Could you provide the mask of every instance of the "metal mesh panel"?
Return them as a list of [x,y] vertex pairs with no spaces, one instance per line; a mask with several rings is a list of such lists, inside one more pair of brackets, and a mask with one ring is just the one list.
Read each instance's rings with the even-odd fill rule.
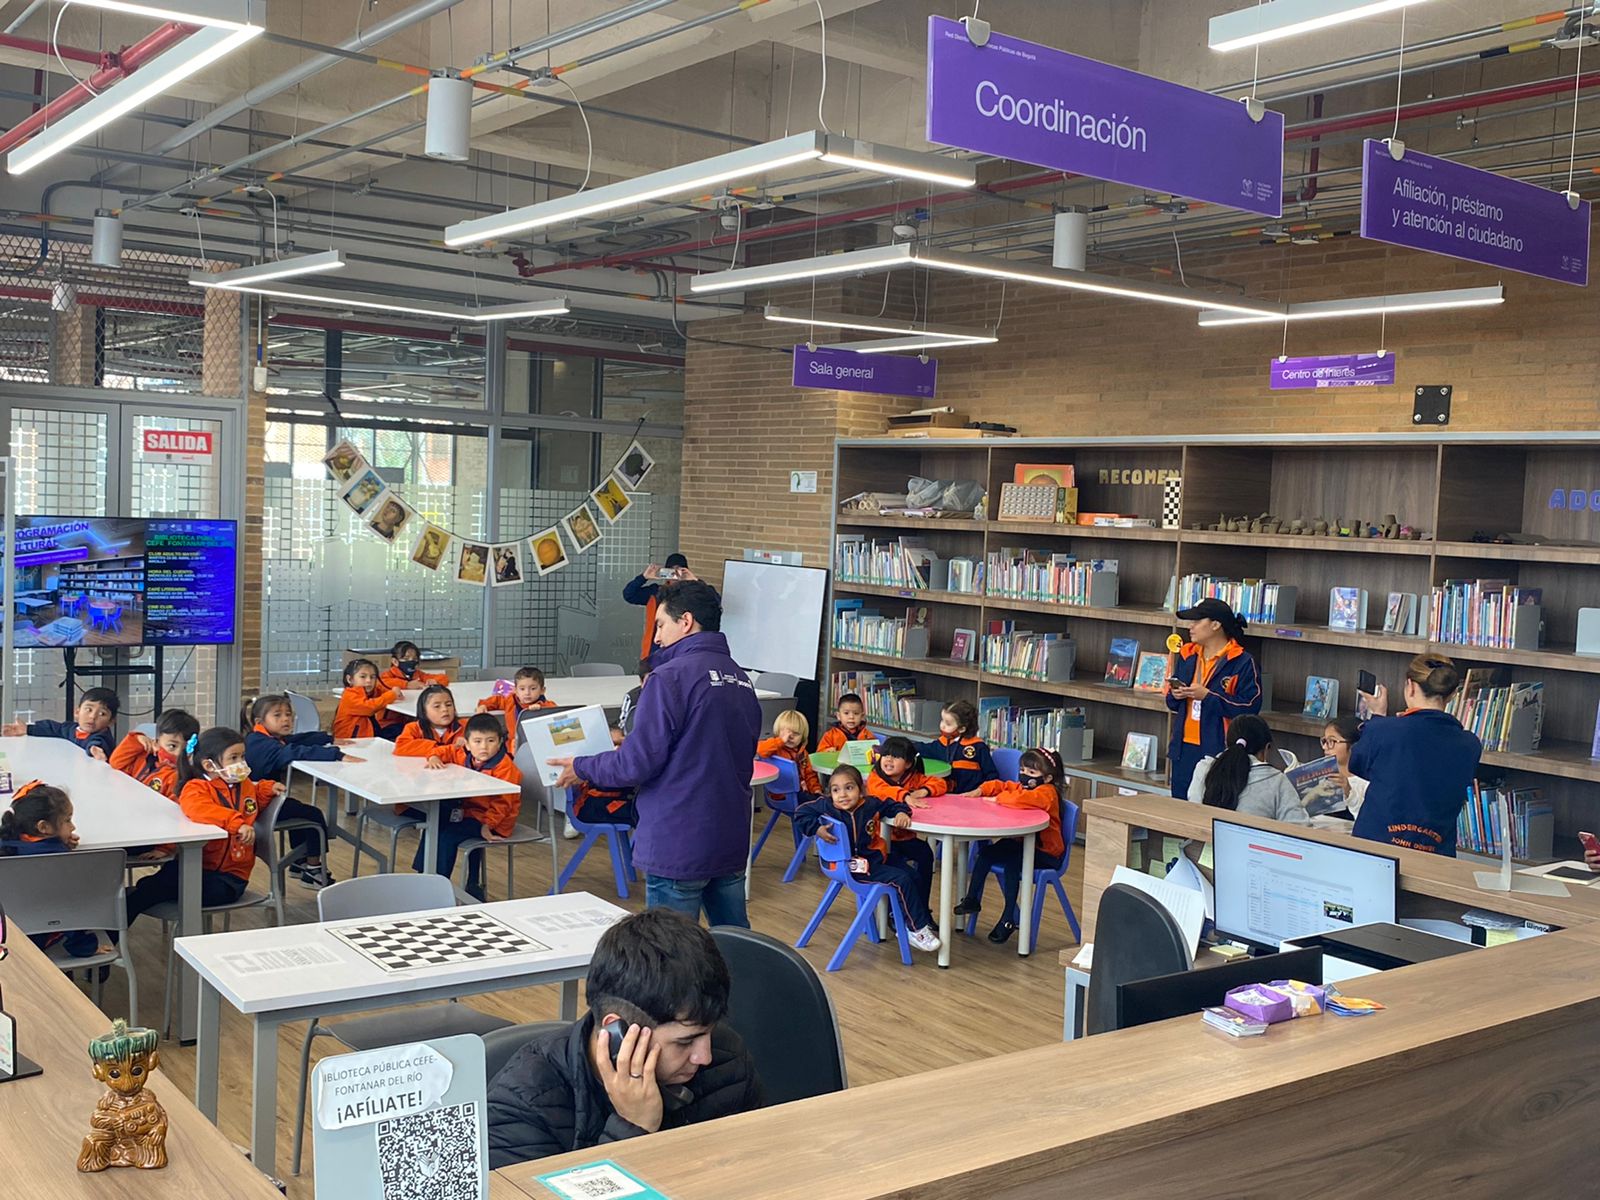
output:
[[118,269],[93,266],[86,244],[0,233],[0,380],[67,386],[232,396],[242,395],[241,323],[242,297],[236,292],[195,289],[186,281],[193,270],[221,270],[230,264],[127,248]]

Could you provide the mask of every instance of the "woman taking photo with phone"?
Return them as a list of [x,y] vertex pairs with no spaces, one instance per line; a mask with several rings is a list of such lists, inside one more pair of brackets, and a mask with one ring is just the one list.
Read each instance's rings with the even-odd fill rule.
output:
[[1246,625],[1224,601],[1208,597],[1196,605],[1176,613],[1177,620],[1189,623],[1189,639],[1180,651],[1166,690],[1166,705],[1173,714],[1169,753],[1172,796],[1186,800],[1196,767],[1203,758],[1219,756],[1227,746],[1227,727],[1238,716],[1260,713],[1262,694],[1259,669],[1252,656],[1239,644]]

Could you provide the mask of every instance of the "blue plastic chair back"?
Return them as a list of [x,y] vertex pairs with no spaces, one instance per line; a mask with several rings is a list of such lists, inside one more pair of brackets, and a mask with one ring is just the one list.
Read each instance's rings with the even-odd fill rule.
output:
[[992,757],[1001,780],[1014,781],[1020,781],[1020,761],[1023,751],[1012,748],[1003,748],[992,748]]
[[833,831],[836,840],[831,843],[819,836],[815,838],[815,847],[824,875],[849,885],[855,890],[856,882],[847,868],[852,855],[848,830],[836,818],[824,818],[823,824]]
[[793,798],[801,791],[797,766],[793,761],[783,758],[763,756],[757,760],[775,768],[778,773],[777,778],[766,786],[768,792]]

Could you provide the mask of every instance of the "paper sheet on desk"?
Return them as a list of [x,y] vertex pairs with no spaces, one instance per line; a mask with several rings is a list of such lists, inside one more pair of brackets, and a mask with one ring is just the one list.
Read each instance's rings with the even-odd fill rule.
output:
[[1125,866],[1119,866],[1114,869],[1111,884],[1121,883],[1145,892],[1165,907],[1179,926],[1191,951],[1191,957],[1197,952],[1205,917],[1205,901],[1201,892],[1143,874]]

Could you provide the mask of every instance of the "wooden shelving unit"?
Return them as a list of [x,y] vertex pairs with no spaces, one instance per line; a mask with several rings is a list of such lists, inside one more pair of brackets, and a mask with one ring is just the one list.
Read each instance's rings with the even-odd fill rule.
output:
[[[1339,678],[1342,712],[1352,710],[1358,670],[1372,670],[1397,696],[1405,663],[1420,651],[1446,654],[1463,667],[1504,667],[1513,681],[1545,681],[1544,737],[1538,754],[1484,753],[1484,773],[1501,773],[1515,786],[1539,786],[1556,807],[1559,854],[1578,829],[1600,827],[1600,761],[1589,757],[1600,698],[1600,658],[1574,654],[1577,608],[1600,604],[1600,511],[1550,507],[1551,493],[1600,490],[1600,439],[1529,434],[1493,438],[1432,434],[1334,438],[1270,435],[1245,439],[1011,439],[982,442],[851,439],[836,444],[836,500],[864,491],[900,491],[910,476],[984,481],[990,518],[1017,463],[1073,463],[1081,510],[1161,517],[1161,486],[1121,482],[1175,469],[1184,477],[1181,529],[1082,527],[1010,521],[838,515],[835,531],[891,539],[914,530],[949,555],[983,560],[1002,547],[1023,547],[1119,560],[1122,605],[1110,609],[950,591],[927,591],[834,581],[838,596],[870,598],[933,606],[933,648],[924,661],[833,649],[830,671],[871,669],[928,680],[929,698],[1006,696],[1021,706],[1083,705],[1096,735],[1096,761],[1081,768],[1103,780],[1115,777],[1126,733],[1168,734],[1164,698],[1100,682],[1111,638],[1136,638],[1143,650],[1159,650],[1175,621],[1163,607],[1170,578],[1196,572],[1272,580],[1300,587],[1295,623],[1252,624],[1245,642],[1273,683],[1274,708],[1263,716],[1301,758],[1316,757],[1322,722],[1301,715],[1299,700],[1308,674]],[[1386,597],[1393,590],[1423,595],[1446,579],[1493,578],[1544,591],[1545,642],[1537,651],[1470,647],[1381,631]],[[1014,677],[943,659],[955,628],[986,630],[989,620],[1010,620],[1039,632],[1070,633],[1078,647],[1075,679],[1054,683]],[[1375,522],[1388,513],[1424,532],[1423,540],[1385,540],[1218,532],[1193,526],[1264,511],[1284,519],[1350,518]],[[1368,629],[1351,633],[1326,628],[1327,594],[1335,586],[1360,586],[1369,592]],[[1541,540],[1537,546],[1479,540],[1506,534]],[[1128,772],[1129,783],[1149,789],[1151,776]]]

